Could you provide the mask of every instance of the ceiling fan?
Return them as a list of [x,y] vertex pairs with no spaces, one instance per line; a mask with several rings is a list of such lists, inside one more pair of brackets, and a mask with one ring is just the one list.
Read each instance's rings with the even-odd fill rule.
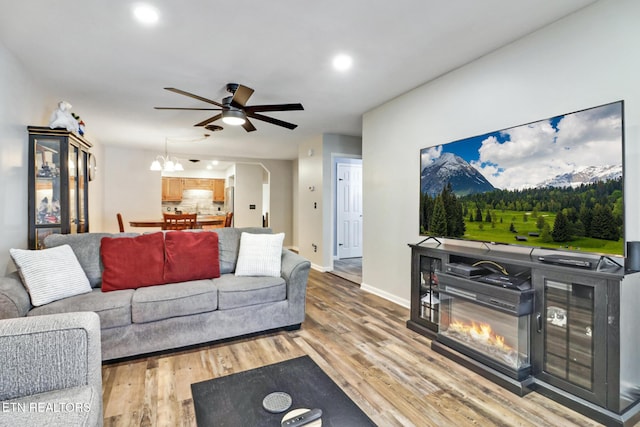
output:
[[215,125],[209,125],[213,122],[222,119],[226,124],[233,125],[241,125],[248,133],[257,130],[249,120],[249,118],[263,121],[290,129],[295,129],[298,125],[260,114],[258,112],[292,111],[304,109],[301,103],[284,104],[262,105],[255,105],[247,106],[246,103],[253,93],[254,89],[235,83],[230,83],[226,85],[226,90],[233,95],[223,98],[221,103],[206,98],[175,88],[168,87],[164,89],[186,96],[217,106],[219,108],[194,108],[172,107],[155,107],[155,109],[186,110],[206,110],[219,111],[221,112],[193,126],[203,126],[207,128],[212,127],[212,130],[220,130],[221,128]]

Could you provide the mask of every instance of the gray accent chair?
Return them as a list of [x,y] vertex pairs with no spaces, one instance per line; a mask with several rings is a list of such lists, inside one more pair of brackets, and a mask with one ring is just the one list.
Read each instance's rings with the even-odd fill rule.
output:
[[91,311],[57,314],[0,320],[0,426],[14,427],[23,426],[103,426],[100,325],[99,316]]

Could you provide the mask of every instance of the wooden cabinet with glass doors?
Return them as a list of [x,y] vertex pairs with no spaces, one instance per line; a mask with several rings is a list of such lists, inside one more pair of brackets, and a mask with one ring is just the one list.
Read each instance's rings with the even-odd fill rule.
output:
[[28,228],[29,249],[39,249],[43,247],[43,240],[47,235],[55,233],[67,234],[89,232],[88,212],[88,186],[90,167],[90,149],[93,145],[77,134],[61,129],[53,129],[42,127],[28,126],[29,135]]

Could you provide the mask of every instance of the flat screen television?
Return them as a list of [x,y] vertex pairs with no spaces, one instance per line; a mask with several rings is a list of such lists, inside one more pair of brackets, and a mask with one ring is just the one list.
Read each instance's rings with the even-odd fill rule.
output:
[[623,116],[623,100],[423,149],[420,153],[420,235],[442,237],[602,254],[620,255],[624,253],[623,162],[624,133]]

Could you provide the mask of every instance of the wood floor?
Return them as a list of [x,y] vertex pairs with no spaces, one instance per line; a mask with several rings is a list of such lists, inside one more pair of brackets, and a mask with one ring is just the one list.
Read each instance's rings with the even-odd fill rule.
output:
[[300,331],[280,332],[201,347],[194,349],[110,364],[103,366],[104,426],[196,426],[190,387],[191,383],[234,373],[308,354],[379,426],[595,426],[599,424],[536,393],[520,398],[431,350],[429,340],[407,329],[408,310],[361,290],[352,283],[328,273],[320,273],[311,270],[307,299],[307,316]]
[[340,277],[346,279],[359,285],[362,283],[362,257],[356,258],[347,258],[338,260],[334,260],[333,265],[333,270],[331,273]]

